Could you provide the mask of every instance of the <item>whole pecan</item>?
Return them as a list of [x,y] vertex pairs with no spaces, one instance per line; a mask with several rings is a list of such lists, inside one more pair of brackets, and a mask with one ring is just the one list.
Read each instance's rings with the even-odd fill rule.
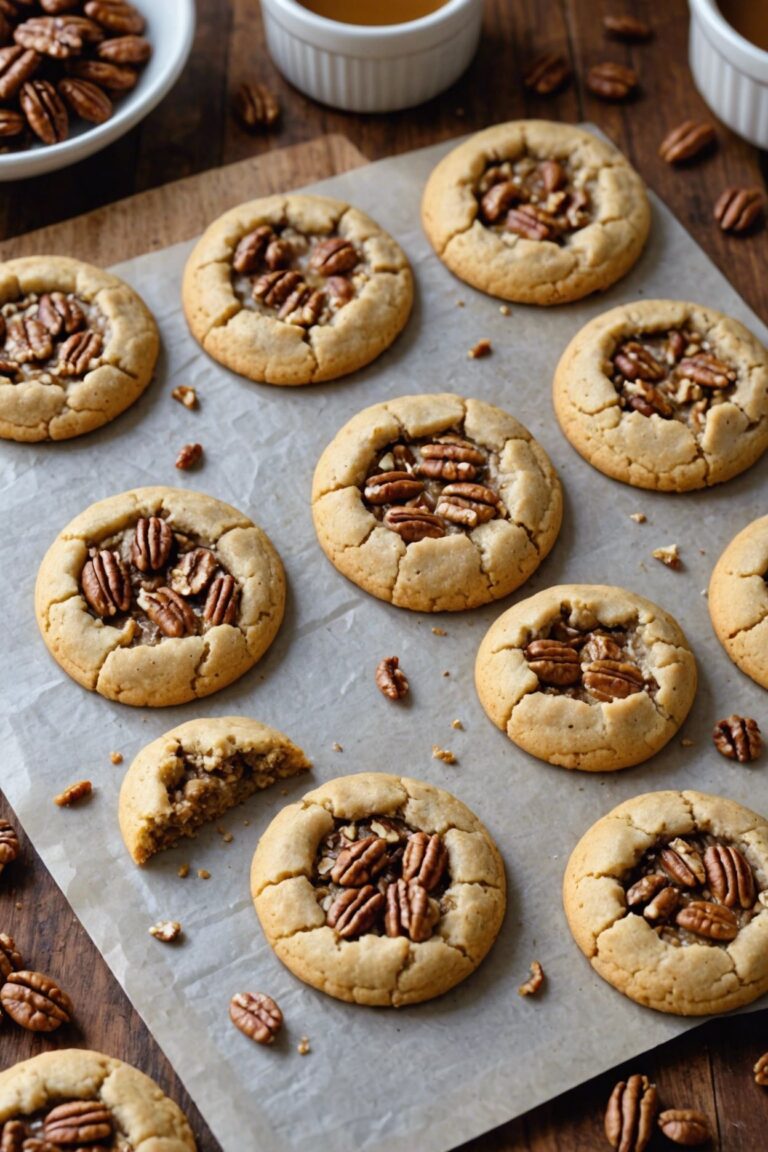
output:
[[614,101],[627,99],[636,89],[639,82],[637,73],[631,68],[614,62],[604,62],[595,65],[590,68],[587,75],[586,86],[592,94],[602,99]]
[[0,1130],[0,1152],[24,1152],[25,1148],[29,1150],[29,1144],[26,1140],[28,1130],[26,1124],[19,1120],[8,1120]]
[[232,100],[233,112],[240,123],[247,131],[256,131],[271,127],[280,117],[280,107],[277,97],[266,85],[256,82],[244,82],[237,89]]
[[216,578],[210,586],[203,613],[206,623],[211,626],[226,625],[234,625],[237,619],[240,593],[239,587],[233,577],[229,574],[222,574]]
[[669,1109],[660,1113],[658,1117],[658,1125],[665,1137],[674,1143],[685,1146],[698,1146],[707,1142],[711,1139],[711,1135],[707,1118],[700,1112],[689,1109]]
[[606,660],[620,661],[623,655],[623,647],[609,635],[599,632],[590,632],[582,649],[583,657],[589,661]]
[[85,7],[86,14],[111,33],[119,35],[138,34],[144,32],[145,20],[141,13],[131,4],[122,0],[87,0]]
[[666,370],[653,355],[649,349],[639,342],[630,340],[622,344],[614,355],[613,362],[616,369],[625,379],[631,382],[641,380],[655,383],[661,381],[666,376]]
[[747,763],[756,759],[760,754],[762,747],[760,728],[754,719],[733,714],[717,723],[713,730],[713,741],[718,751],[727,758],[736,760],[741,763]]
[[356,247],[347,239],[340,236],[334,236],[318,241],[314,246],[309,261],[309,267],[323,275],[332,276],[346,273],[352,270],[359,261],[360,257]]
[[20,846],[18,836],[12,825],[4,819],[0,819],[0,873],[4,866],[11,863],[18,858],[20,851]]
[[446,533],[443,523],[439,517],[430,512],[410,506],[389,508],[384,515],[383,522],[386,527],[395,532],[403,539],[406,544],[418,542],[428,538],[436,539],[444,537]]
[[660,891],[668,886],[667,877],[659,873],[654,873],[642,877],[626,891],[626,902],[629,907],[634,907],[642,905],[652,900]]
[[645,684],[642,672],[635,664],[610,660],[600,660],[592,662],[583,674],[583,683],[586,690],[597,699],[605,702],[624,698],[644,690]]
[[524,656],[531,670],[543,683],[559,686],[569,686],[579,682],[581,675],[581,665],[578,653],[571,647],[559,641],[551,639],[539,639],[529,643],[524,650]]
[[24,48],[31,49],[45,56],[60,60],[67,59],[82,52],[85,45],[98,43],[103,37],[103,33],[97,24],[86,18],[68,15],[33,17],[18,26],[14,32],[15,42]]
[[113,112],[112,102],[107,94],[99,87],[91,82],[73,77],[65,77],[58,83],[58,90],[74,114],[91,123],[102,123],[109,119]]
[[26,127],[26,120],[21,113],[11,109],[0,109],[0,138],[11,138],[19,135],[23,133]]
[[218,563],[216,558],[210,549],[198,547],[182,555],[179,560],[177,567],[172,570],[169,575],[169,584],[172,590],[183,596],[196,596],[208,586]]
[[20,103],[30,128],[44,144],[50,145],[63,141],[68,136],[69,122],[65,106],[52,84],[43,80],[33,80],[23,84],[20,93]]
[[35,317],[14,316],[7,324],[5,354],[19,365],[33,361],[47,361],[53,353],[53,344],[50,334],[43,324]]
[[27,1030],[39,1032],[50,1032],[71,1020],[73,1009],[70,999],[48,976],[34,971],[24,970],[11,973],[0,989],[0,1003],[5,1011],[15,1022]]
[[429,939],[439,913],[430,902],[427,890],[416,880],[406,881],[401,878],[388,885],[386,893],[385,929],[387,937],[406,935],[414,942],[423,942]]
[[174,546],[174,536],[170,524],[160,516],[142,517],[137,521],[131,548],[131,561],[139,571],[146,574],[163,568],[169,560]]
[[737,233],[743,233],[749,230],[763,214],[765,205],[765,195],[760,187],[742,188],[732,186],[725,189],[715,204],[713,213],[722,230]]
[[369,931],[374,925],[385,903],[385,896],[370,884],[358,889],[349,889],[340,893],[328,911],[326,921],[342,939],[350,939]]
[[296,271],[276,270],[264,274],[255,281],[253,288],[253,299],[262,301],[269,307],[278,308],[286,302],[304,282],[301,273]]
[[357,888],[368,883],[387,866],[387,841],[383,838],[372,835],[354,842],[340,852],[331,871],[331,878],[334,883],[347,887]]
[[35,73],[40,65],[42,59],[39,53],[31,49],[25,49],[19,45],[15,45],[0,48],[0,100],[8,100],[14,97],[21,88]]
[[643,911],[644,918],[653,922],[660,922],[667,921],[678,908],[680,901],[680,894],[678,890],[670,885],[661,889],[646,906]]
[[736,916],[729,908],[706,901],[692,901],[677,912],[675,923],[679,926],[695,934],[717,941],[731,941],[738,935],[738,922]]
[[193,610],[185,600],[170,588],[162,587],[150,592],[144,589],[139,593],[138,602],[149,618],[166,637],[180,638],[197,632],[197,618]]
[[497,515],[500,498],[494,491],[486,486],[474,483],[459,482],[446,485],[441,492],[439,501],[435,511],[450,522],[473,528],[492,519]]
[[562,55],[555,53],[546,53],[536,58],[528,67],[523,76],[523,83],[525,87],[541,96],[547,96],[563,88],[571,76],[571,70],[569,64]]
[[90,59],[79,59],[68,62],[67,71],[72,75],[95,84],[107,90],[119,93],[129,91],[135,87],[139,77],[139,73],[129,66],[115,64],[106,60]]
[[686,120],[667,134],[659,148],[659,156],[669,164],[684,163],[700,156],[716,142],[716,132],[714,126],[709,122],[704,121]]
[[152,48],[150,42],[142,36],[134,35],[125,36],[107,39],[97,46],[96,55],[100,60],[121,65],[140,65],[146,63],[151,56]]
[[507,180],[493,185],[482,197],[480,204],[482,216],[489,223],[495,223],[505,215],[513,203],[521,199],[521,189],[517,181]]
[[764,1087],[768,1087],[768,1051],[758,1059],[753,1068],[754,1074],[754,1079],[757,1084]]
[[378,665],[375,672],[375,682],[380,691],[388,698],[394,700],[402,699],[409,692],[409,685],[407,677],[399,666],[399,659],[396,655],[383,659]]
[[439,884],[448,865],[448,851],[440,833],[429,834],[423,831],[417,831],[409,836],[403,856],[402,867],[402,876],[405,881],[415,880],[428,892],[433,890]]
[[59,346],[58,359],[58,367],[61,375],[71,377],[82,377],[91,369],[94,361],[98,359],[103,349],[103,339],[99,333],[89,330],[85,330],[71,335]]
[[239,1030],[259,1044],[268,1045],[273,1043],[283,1024],[283,1015],[275,1000],[263,993],[246,993],[236,993],[230,1001],[229,1014],[232,1021]]
[[747,910],[753,906],[755,899],[755,884],[753,872],[746,858],[736,847],[719,844],[708,846],[704,854],[704,864],[708,886],[714,898],[727,907],[731,908],[737,906]]
[[118,552],[104,549],[93,552],[83,569],[81,579],[82,592],[88,604],[98,616],[108,618],[129,610],[131,604],[132,594],[130,578],[126,567]]
[[660,851],[660,864],[669,877],[680,887],[689,888],[695,887],[700,881],[700,877],[696,875],[697,870],[691,866],[693,862],[675,849],[668,845]]
[[648,40],[653,34],[652,28],[645,22],[635,17],[628,15],[609,15],[603,16],[603,23],[606,33],[613,38],[629,42],[640,42]]
[[702,352],[690,357],[682,358],[676,370],[677,375],[686,377],[703,388],[720,389],[725,388],[736,380],[737,372],[713,355]]
[[607,1106],[604,1124],[605,1135],[610,1145],[619,1152],[643,1152],[651,1138],[657,1107],[657,1091],[655,1085],[651,1084],[645,1076],[636,1074],[629,1077],[627,1082],[619,1082],[613,1090]]
[[538,241],[551,240],[555,238],[558,232],[556,220],[549,214],[531,204],[524,204],[517,208],[513,208],[507,214],[505,222],[505,229],[524,238]]
[[424,488],[423,482],[406,471],[395,470],[372,475],[367,479],[363,492],[365,498],[370,504],[380,505],[405,502],[412,499],[420,494]]
[[43,1126],[43,1136],[56,1146],[65,1145],[81,1145],[97,1143],[108,1140],[112,1136],[114,1129],[114,1122],[111,1110],[97,1101],[76,1100],[67,1102],[55,1107],[46,1115]]
[[72,334],[85,326],[85,315],[76,300],[62,292],[42,293],[38,303],[37,318],[54,338],[64,333]]
[[236,247],[232,261],[233,268],[238,272],[248,274],[257,270],[263,258],[269,243],[276,237],[270,225],[261,225],[241,238]]
[[0,983],[6,980],[10,974],[23,968],[23,960],[21,955],[17,950],[14,939],[10,936],[4,933],[0,933]]

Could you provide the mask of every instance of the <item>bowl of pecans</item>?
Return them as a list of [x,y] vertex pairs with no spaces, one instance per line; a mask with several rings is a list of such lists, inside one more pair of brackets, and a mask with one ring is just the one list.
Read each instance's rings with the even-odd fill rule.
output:
[[162,5],[149,0],[0,0],[0,181],[17,180],[53,171],[77,162],[112,143],[143,119],[161,100],[177,80],[189,56],[195,24],[194,0],[163,0]]

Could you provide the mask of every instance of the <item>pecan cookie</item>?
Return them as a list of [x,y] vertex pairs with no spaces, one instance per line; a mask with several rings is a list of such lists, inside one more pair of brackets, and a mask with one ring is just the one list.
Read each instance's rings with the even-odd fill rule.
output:
[[768,990],[768,821],[730,799],[692,791],[664,791],[638,796],[619,805],[590,828],[575,847],[565,871],[563,895],[566,915],[573,937],[598,974],[632,1000],[661,1011],[689,1016],[728,1011],[752,1002]]
[[482,291],[509,301],[547,305],[579,299],[620,279],[638,259],[650,229],[650,209],[642,180],[616,148],[577,128],[559,123],[534,120],[502,123],[478,133],[449,153],[437,166],[428,180],[422,202],[422,226],[439,257],[456,276]]
[[554,382],[555,411],[563,432],[579,453],[593,466],[613,478],[640,488],[668,491],[688,491],[728,480],[751,466],[768,447],[768,352],[741,323],[709,308],[679,301],[655,300],[621,305],[592,320],[574,337],[558,364]]
[[325,450],[315,470],[312,499],[315,526],[322,549],[340,572],[371,594],[401,607],[425,611],[459,611],[506,596],[532,574],[553,546],[562,518],[562,495],[559,480],[545,452],[522,425],[509,414],[486,403],[449,394],[400,397],[365,409],[344,426]]
[[0,263],[0,438],[21,441],[63,440],[84,434],[114,419],[138,399],[152,378],[159,350],[159,336],[154,319],[135,291],[116,277],[79,260],[55,256],[33,256]]
[[467,807],[450,794],[418,780],[380,773],[364,773],[331,780],[281,811],[261,838],[251,865],[251,891],[263,930],[279,959],[301,980],[339,999],[360,1004],[401,1006],[440,996],[472,973],[491,948],[503,922],[506,889],[503,862],[486,829]]
[[164,1152],[195,1152],[196,1144],[190,1128],[181,1110],[148,1076],[120,1060],[82,1048],[45,1052],[0,1072],[0,1132],[3,1149],[46,1149],[87,1146],[110,1152],[133,1152],[162,1148]]
[[252,380],[281,385],[299,385],[326,381],[345,375],[371,362],[391,344],[408,320],[413,298],[413,281],[407,258],[394,240],[366,215],[345,203],[318,196],[291,194],[256,200],[234,208],[212,223],[199,241],[186,264],[183,283],[183,304],[191,332],[207,353],[217,361]]
[[177,704],[212,693],[232,683],[257,662],[276,636],[284,611],[285,585],[281,561],[266,535],[238,510],[206,495],[164,487],[136,489],[94,504],[65,527],[44,557],[38,576],[35,596],[37,621],[50,652],[66,672],[86,688],[126,704],[156,707]]
[[244,717],[219,717],[194,720],[180,725],[143,748],[128,769],[121,788],[118,813],[123,839],[135,863],[144,864],[154,853],[172,847],[181,836],[192,836],[203,823],[220,816],[255,792],[310,768],[310,764],[303,752],[281,733],[257,721]]
[[768,515],[752,522],[732,540],[720,557],[714,569],[709,586],[708,603],[712,623],[719,640],[730,657],[739,668],[764,688],[768,688]]
[[680,627],[672,617],[650,601],[622,588],[597,585],[566,585],[549,588],[517,604],[496,620],[484,637],[477,655],[475,672],[477,691],[486,714],[513,742],[531,754],[554,765],[589,771],[613,771],[643,762],[666,744],[680,727],[693,702],[697,678],[694,658]]

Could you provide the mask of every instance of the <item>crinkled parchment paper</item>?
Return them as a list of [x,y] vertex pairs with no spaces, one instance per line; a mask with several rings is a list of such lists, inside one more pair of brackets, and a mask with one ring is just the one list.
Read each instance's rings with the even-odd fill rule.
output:
[[[419,201],[425,178],[447,145],[372,164],[316,187],[366,209],[402,243],[415,267],[418,295],[413,318],[395,347],[370,368],[334,385],[288,389],[251,384],[208,360],[187,333],[178,298],[188,243],[135,260],[116,269],[141,292],[158,318],[165,347],[157,379],[143,399],[115,423],[78,441],[34,446],[0,443],[4,641],[0,673],[1,783],[22,822],[83,923],[178,1071],[225,1150],[441,1152],[692,1026],[632,1004],[594,975],[568,934],[560,902],[561,875],[569,852],[586,827],[620,801],[644,791],[680,786],[715,791],[768,813],[765,765],[739,766],[719,757],[709,738],[713,722],[734,710],[766,720],[765,694],[732,666],[712,634],[703,590],[719,553],[736,531],[764,512],[768,459],[719,489],[685,496],[650,494],[608,480],[576,456],[558,429],[549,399],[553,370],[566,342],[589,318],[620,302],[657,296],[693,299],[732,313],[765,339],[766,330],[664,206],[654,199],[651,243],[634,271],[605,295],[551,310],[513,306],[510,312],[455,280],[436,259],[419,229]],[[692,714],[679,736],[648,764],[597,777],[550,767],[519,752],[484,716],[474,693],[473,664],[480,638],[509,601],[463,615],[433,617],[391,608],[359,591],[329,566],[315,540],[308,503],[316,458],[339,427],[362,407],[403,393],[447,390],[495,402],[518,416],[550,453],[566,488],[565,521],[556,549],[518,596],[564,581],[623,584],[650,597],[678,617],[696,652],[701,682]],[[284,970],[264,941],[249,897],[248,869],[257,838],[280,807],[324,778],[362,770],[406,772],[453,791],[485,821],[504,855],[509,881],[508,915],[496,946],[474,977],[440,1000],[400,1011],[348,1006],[309,989]],[[260,665],[233,687],[196,704],[156,711],[120,707],[80,688],[48,657],[35,623],[31,596],[39,561],[61,527],[93,501],[147,483],[186,486],[232,502],[270,534],[288,569],[289,605],[279,637]],[[256,796],[220,823],[235,836],[227,845],[213,827],[138,870],[130,861],[119,836],[115,810],[123,769],[109,763],[112,749],[131,759],[142,745],[185,719],[235,713],[251,715],[286,731],[314,760],[313,774]],[[273,1049],[254,1046],[228,1023],[228,1001],[239,990],[264,990],[280,1002],[287,1026]],[[372,678],[378,660],[398,654],[413,687],[408,701],[395,706],[377,692]],[[87,775],[97,790],[87,806],[59,811],[50,800],[63,786]],[[146,932],[159,917],[179,919],[187,937],[181,947],[164,947]],[[193,439],[205,445],[205,467],[192,474],[173,469],[178,447]],[[516,992],[534,957],[544,963],[547,992],[532,1000]],[[678,543],[685,567],[675,573],[649,557],[653,547]],[[173,385],[196,386],[202,409],[191,413],[169,397]],[[466,354],[479,338],[492,339],[492,356],[471,361]],[[433,743],[451,749],[459,759],[453,767],[431,758]],[[300,1036],[310,1037],[311,1054],[296,1053]],[[182,861],[193,867],[187,880],[176,875]],[[648,517],[641,526],[628,518],[638,510]]]

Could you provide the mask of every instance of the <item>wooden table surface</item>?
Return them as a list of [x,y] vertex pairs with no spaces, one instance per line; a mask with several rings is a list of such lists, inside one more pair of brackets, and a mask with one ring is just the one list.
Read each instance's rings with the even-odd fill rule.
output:
[[[198,0],[198,32],[188,68],[176,88],[140,127],[100,155],[56,175],[0,188],[0,237],[7,239],[182,177],[331,133],[344,135],[368,158],[377,159],[521,115],[595,122],[625,151],[651,187],[659,193],[760,316],[768,321],[767,232],[739,239],[722,235],[712,220],[712,205],[728,184],[764,185],[765,157],[721,127],[717,152],[688,170],[671,169],[657,157],[658,144],[667,131],[686,118],[707,115],[686,66],[687,4],[676,0],[486,0],[485,27],[479,54],[465,76],[447,93],[419,109],[383,117],[340,114],[313,104],[280,79],[265,52],[257,0]],[[666,1106],[693,1106],[707,1113],[717,1134],[712,1146],[727,1152],[764,1152],[768,1143],[768,1093],[752,1083],[751,1065],[768,1046],[768,1011],[714,1021],[628,1065],[602,1076],[462,1148],[462,1152],[589,1152],[606,1147],[601,1114],[614,1081],[638,1070],[654,1078]],[[24,859],[6,870],[0,881],[0,929],[11,923],[20,949],[35,967],[55,975],[77,1003],[78,1026],[48,1038],[6,1027],[0,1030],[0,1068],[53,1046],[80,1045],[112,1052],[152,1074],[189,1114],[202,1152],[218,1149],[177,1078],[85,934],[29,844],[24,844]],[[266,136],[246,136],[229,116],[231,90],[245,78],[263,81],[279,94],[284,109],[279,129]],[[631,63],[641,75],[642,92],[628,105],[605,105],[589,95],[581,82],[587,68],[602,59]],[[560,95],[546,99],[526,94],[519,79],[527,60],[551,49],[569,55],[577,80]],[[656,35],[650,44],[630,48],[604,39],[600,19],[606,12],[631,12],[652,22]],[[317,150],[317,169],[306,180],[324,176],[325,151]],[[656,1135],[648,1151],[672,1146]],[[680,297],[695,295],[695,286],[680,284]],[[15,819],[0,794],[0,816]],[[525,1036],[509,1036],[510,1044],[525,1044]],[[245,1139],[242,1152],[258,1146]]]

